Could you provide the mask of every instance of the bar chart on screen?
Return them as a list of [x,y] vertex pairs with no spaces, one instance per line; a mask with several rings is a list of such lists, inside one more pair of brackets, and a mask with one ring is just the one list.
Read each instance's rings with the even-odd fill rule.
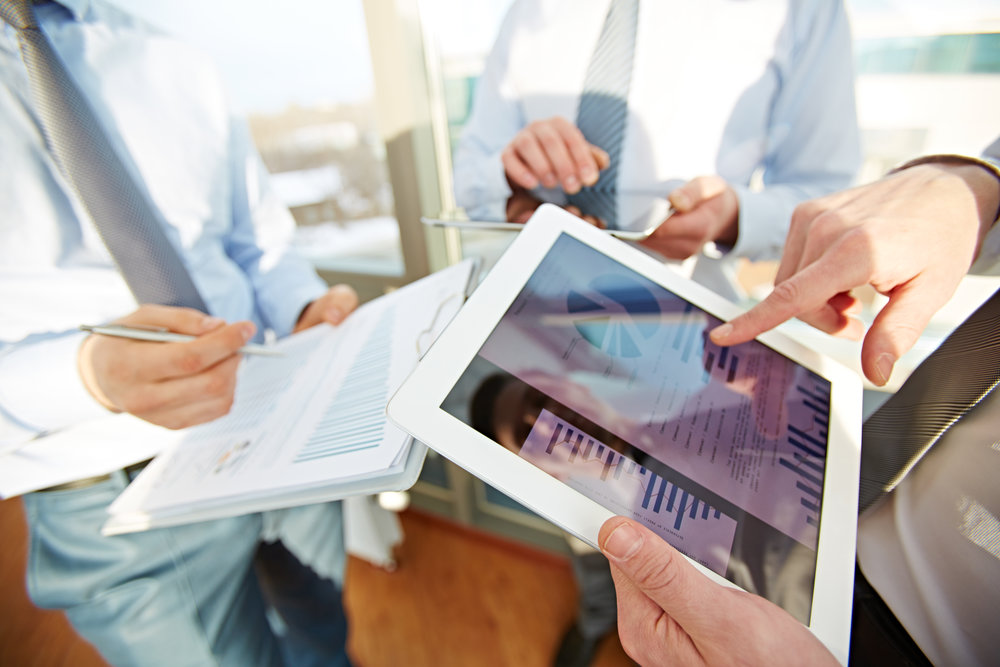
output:
[[725,574],[738,522],[689,491],[667,480],[645,466],[592,437],[543,408],[520,451],[521,456],[580,492],[615,512],[643,522],[688,556],[720,574]]
[[801,492],[800,505],[806,511],[801,515],[809,526],[818,527],[826,454],[828,424],[829,388],[825,383],[817,382],[809,384],[800,381],[794,388],[799,397],[801,409],[796,412],[802,425],[789,423],[787,441],[790,446],[779,458],[779,464],[796,474],[795,488]]

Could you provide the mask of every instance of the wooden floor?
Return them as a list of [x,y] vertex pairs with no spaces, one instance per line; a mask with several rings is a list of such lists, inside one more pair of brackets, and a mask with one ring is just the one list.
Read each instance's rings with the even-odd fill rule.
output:
[[[564,559],[466,528],[437,517],[410,510],[401,515],[406,540],[397,553],[399,568],[391,573],[354,558],[349,560],[345,599],[351,623],[350,652],[358,667],[390,667],[508,666],[529,667],[550,665],[562,631],[572,619],[576,596],[568,563]],[[0,534],[4,535],[4,548],[0,550],[0,665],[93,667],[105,665],[92,649],[74,634],[62,614],[34,609],[24,592],[23,572],[26,550],[24,521],[19,500],[0,501]],[[614,636],[603,643],[594,664],[598,667],[632,666]]]

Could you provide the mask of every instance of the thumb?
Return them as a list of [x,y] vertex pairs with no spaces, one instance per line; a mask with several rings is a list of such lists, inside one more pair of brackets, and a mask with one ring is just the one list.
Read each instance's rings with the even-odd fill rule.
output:
[[932,291],[911,283],[894,290],[890,299],[874,319],[865,337],[861,354],[862,368],[866,377],[879,386],[886,384],[890,378],[894,364],[900,357],[912,348],[935,312],[948,300],[946,294],[936,299]]
[[678,213],[685,213],[691,211],[705,201],[713,198],[723,193],[728,186],[725,180],[717,176],[699,176],[672,191],[668,196],[669,202]]
[[591,155],[597,164],[598,170],[605,170],[610,164],[610,157],[608,153],[596,145],[590,145],[589,148]]
[[358,296],[355,290],[346,284],[338,284],[331,287],[320,297],[308,305],[304,310],[292,331],[298,332],[312,327],[323,322],[333,325],[338,325],[352,312],[356,309],[359,302]]
[[705,611],[714,609],[710,601],[718,595],[720,587],[697,570],[675,549],[653,532],[633,521],[622,517],[615,517],[604,523],[599,533],[598,542],[602,551],[628,582],[656,604],[691,636],[696,636],[704,629],[714,627],[713,619],[705,617]]

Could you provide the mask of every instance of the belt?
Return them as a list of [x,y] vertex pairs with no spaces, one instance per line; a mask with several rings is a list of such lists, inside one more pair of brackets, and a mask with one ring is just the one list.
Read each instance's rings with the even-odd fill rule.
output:
[[[39,493],[82,489],[111,480],[113,472],[101,475],[75,480],[45,488],[35,491]],[[152,459],[149,459],[124,467],[121,471],[125,473],[128,477],[130,481],[149,464]]]

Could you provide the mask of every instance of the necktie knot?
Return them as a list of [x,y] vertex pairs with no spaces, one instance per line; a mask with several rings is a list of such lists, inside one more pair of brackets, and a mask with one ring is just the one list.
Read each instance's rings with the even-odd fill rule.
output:
[[0,19],[19,31],[26,29],[39,27],[32,6],[31,0],[0,0]]

